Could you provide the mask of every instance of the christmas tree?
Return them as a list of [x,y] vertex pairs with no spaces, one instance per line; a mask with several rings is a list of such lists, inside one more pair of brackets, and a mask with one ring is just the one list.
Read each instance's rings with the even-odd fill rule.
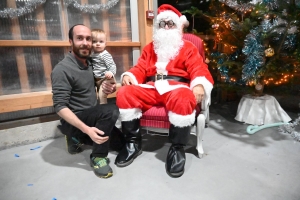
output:
[[[210,19],[215,36],[215,45],[213,51],[210,55],[220,72],[223,79],[228,82],[233,81],[237,81],[240,83],[250,83],[264,76],[264,84],[275,85],[283,84],[291,80],[293,76],[299,72],[300,64],[300,35],[299,31],[300,19],[300,1],[292,0],[276,0],[246,1],[218,0],[220,1],[212,1],[206,16]],[[240,70],[242,77],[231,77],[232,74],[236,75]],[[218,45],[223,47],[217,48]]]
[[265,85],[283,85],[295,81],[291,84],[297,85],[299,78],[294,77],[299,76],[300,60],[300,0],[241,0],[237,1],[231,0],[210,0],[208,10],[201,10],[202,4],[207,2],[200,1],[199,6],[192,6],[188,9],[184,10],[183,13],[192,15],[193,32],[198,33],[194,29],[194,24],[197,19],[202,23],[205,21],[209,22],[212,29],[204,31],[206,35],[214,35],[214,44],[207,54],[210,59],[210,67],[218,69],[223,82],[239,84],[252,84],[262,78]]

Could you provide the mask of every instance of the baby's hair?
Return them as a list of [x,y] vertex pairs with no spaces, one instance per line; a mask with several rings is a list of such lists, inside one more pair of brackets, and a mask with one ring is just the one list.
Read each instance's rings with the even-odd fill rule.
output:
[[98,36],[100,34],[104,34],[106,37],[106,33],[101,29],[92,29],[91,32],[92,37],[94,38]]

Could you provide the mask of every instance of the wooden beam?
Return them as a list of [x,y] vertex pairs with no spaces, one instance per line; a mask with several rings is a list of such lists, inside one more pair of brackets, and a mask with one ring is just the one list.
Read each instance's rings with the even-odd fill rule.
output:
[[[33,109],[38,108],[53,106],[52,96],[52,92],[50,91],[43,91],[41,92],[37,92],[25,93],[9,95],[4,95],[0,96],[0,113],[12,112],[16,111]],[[109,95],[108,94],[108,98],[112,98],[116,97],[116,93],[121,86],[120,82],[117,85],[117,91]]]
[[6,95],[0,96],[0,113],[11,112],[15,111],[32,109],[37,108],[52,106],[53,104],[52,99],[52,95],[51,91],[43,91],[45,92],[40,92],[24,93],[20,94]]
[[[28,79],[27,68],[23,66],[26,62],[23,50],[23,48],[20,48],[16,49],[16,59],[18,70],[21,87],[21,91],[25,93],[28,92],[30,92],[30,88]],[[13,36],[13,40],[19,40],[21,39],[21,32],[18,18],[15,18],[10,21],[12,22],[11,31]],[[17,8],[16,3],[15,1],[11,1],[7,0],[7,3],[9,7],[13,8]],[[11,42],[12,40],[10,40],[10,44]]]
[[[49,49],[48,47],[45,47],[41,48],[43,66],[44,70],[45,80],[47,90],[51,90],[51,75],[52,67]],[[36,11],[36,16],[38,20],[39,25],[38,23],[37,29],[39,34],[39,37],[42,41],[42,39],[47,40],[47,30],[45,21],[44,10],[42,7],[38,7]]]

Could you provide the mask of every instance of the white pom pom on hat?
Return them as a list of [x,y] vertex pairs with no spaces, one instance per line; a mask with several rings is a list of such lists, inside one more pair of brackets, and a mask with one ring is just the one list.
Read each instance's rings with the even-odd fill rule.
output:
[[175,24],[180,25],[177,23],[184,24],[189,23],[185,15],[182,15],[177,9],[172,6],[168,4],[163,4],[158,8],[157,13],[157,23],[163,19],[171,19],[173,20]]

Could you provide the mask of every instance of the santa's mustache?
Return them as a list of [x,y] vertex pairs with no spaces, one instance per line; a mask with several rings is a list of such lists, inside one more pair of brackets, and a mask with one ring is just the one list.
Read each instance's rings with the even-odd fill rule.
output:
[[182,35],[182,34],[181,30],[175,29],[167,29],[169,30],[163,29],[157,29],[153,37],[154,49],[154,50],[157,55],[159,60],[162,61],[166,61],[172,59],[177,56],[179,51],[183,44]]

